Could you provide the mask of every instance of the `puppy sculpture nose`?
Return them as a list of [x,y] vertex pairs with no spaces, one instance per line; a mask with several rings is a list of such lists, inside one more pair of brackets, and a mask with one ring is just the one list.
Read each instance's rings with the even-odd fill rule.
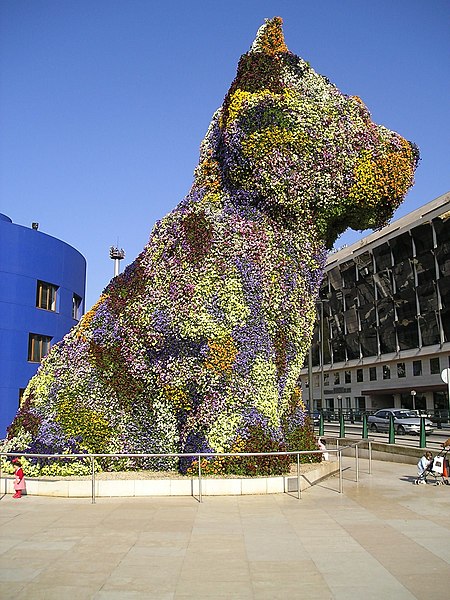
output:
[[417,166],[417,165],[420,160],[420,151],[418,147],[415,143],[408,140],[407,141],[410,146],[413,156],[415,160],[415,166]]

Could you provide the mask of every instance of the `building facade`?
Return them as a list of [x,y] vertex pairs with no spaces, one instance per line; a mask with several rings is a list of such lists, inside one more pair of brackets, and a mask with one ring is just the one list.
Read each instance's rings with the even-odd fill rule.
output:
[[310,366],[303,369],[301,379],[304,397],[314,409],[376,410],[393,406],[441,412],[445,418],[449,407],[448,388],[440,374],[450,365],[450,197],[447,193],[352,245],[329,255],[317,307],[318,316],[311,349]]
[[5,215],[0,214],[0,440],[4,435],[17,410],[21,395],[29,380],[36,372],[41,360],[51,346],[57,342],[77,323],[84,311],[86,268],[85,258],[74,248],[62,241],[38,231],[37,222],[30,228],[15,224]]

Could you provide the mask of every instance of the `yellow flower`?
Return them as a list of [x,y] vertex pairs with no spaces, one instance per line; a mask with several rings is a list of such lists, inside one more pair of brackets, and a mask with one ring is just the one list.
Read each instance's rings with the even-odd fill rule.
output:
[[190,410],[192,408],[189,396],[187,392],[181,388],[173,386],[167,385],[164,388],[164,395],[167,400],[177,409],[182,410]]
[[84,339],[83,333],[88,329],[96,312],[99,307],[106,299],[109,295],[102,294],[99,299],[94,305],[88,312],[84,314],[78,325],[76,329],[76,337]]
[[413,182],[413,160],[412,149],[406,140],[401,140],[402,152],[389,153],[383,158],[373,159],[371,152],[366,152],[357,165],[354,172],[355,182],[349,193],[349,198],[361,204],[375,206],[383,199],[389,198],[396,200],[403,197]]
[[205,187],[210,192],[218,193],[221,189],[221,176],[218,161],[211,158],[207,158],[198,165],[195,171],[196,181],[199,187]]
[[261,158],[268,155],[275,149],[286,149],[294,142],[295,138],[292,132],[278,127],[274,126],[255,132],[242,141],[242,149],[245,156],[256,158]]
[[231,337],[216,341],[209,340],[208,345],[208,349],[209,351],[205,363],[206,368],[214,371],[217,373],[224,373],[228,375],[231,375],[233,364],[237,354],[237,350]]

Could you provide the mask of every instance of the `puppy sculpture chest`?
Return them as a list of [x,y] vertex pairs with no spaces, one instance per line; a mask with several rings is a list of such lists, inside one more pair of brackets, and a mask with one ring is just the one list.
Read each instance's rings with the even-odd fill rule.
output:
[[[347,96],[286,48],[279,17],[263,24],[250,51],[241,57],[236,77],[220,109],[215,114],[202,145],[193,186],[181,203],[154,227],[147,246],[123,274],[113,279],[95,306],[64,339],[52,349],[27,388],[21,408],[9,431],[9,438],[21,440],[22,450],[113,452],[173,452],[258,450],[254,431],[259,432],[261,450],[289,447],[286,441],[293,427],[303,426],[304,413],[295,387],[310,343],[315,316],[315,303],[328,249],[346,228],[363,229],[384,226],[412,184],[418,157],[416,148],[396,133],[374,124],[360,98]],[[152,461],[163,469],[171,461]]]

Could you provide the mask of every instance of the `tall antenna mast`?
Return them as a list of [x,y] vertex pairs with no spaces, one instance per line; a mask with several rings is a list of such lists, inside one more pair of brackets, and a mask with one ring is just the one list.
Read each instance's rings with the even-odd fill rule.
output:
[[116,246],[111,246],[110,249],[110,258],[115,261],[114,262],[114,276],[115,276],[119,275],[120,269],[120,261],[125,258],[125,253],[124,249],[120,249]]

